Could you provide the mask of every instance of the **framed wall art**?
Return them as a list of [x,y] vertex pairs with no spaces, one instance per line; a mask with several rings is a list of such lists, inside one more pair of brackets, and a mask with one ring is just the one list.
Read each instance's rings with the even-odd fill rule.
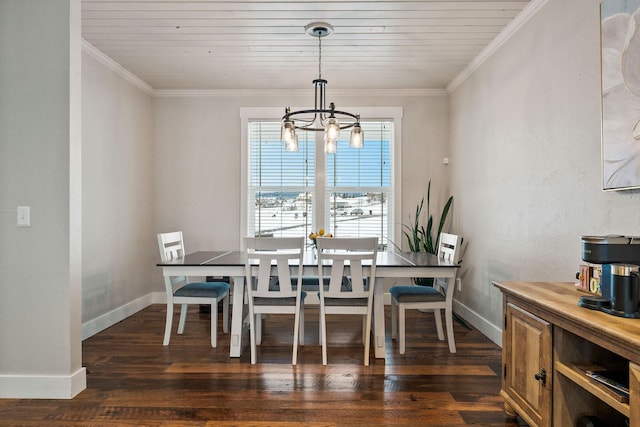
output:
[[640,188],[640,0],[603,0],[601,4],[601,56],[602,78],[602,166],[604,190],[616,190]]

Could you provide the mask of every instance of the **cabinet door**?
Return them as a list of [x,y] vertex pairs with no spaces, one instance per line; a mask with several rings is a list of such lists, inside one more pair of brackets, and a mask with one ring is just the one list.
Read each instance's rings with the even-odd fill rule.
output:
[[629,363],[630,377],[630,402],[632,402],[630,405],[630,427],[640,427],[640,405],[634,402],[638,402],[640,398],[640,365],[633,363]]
[[503,361],[504,367],[503,392],[510,399],[510,403],[519,414],[532,425],[543,426],[551,425],[552,368],[551,325],[547,322],[508,302],[505,311],[505,330],[503,336]]

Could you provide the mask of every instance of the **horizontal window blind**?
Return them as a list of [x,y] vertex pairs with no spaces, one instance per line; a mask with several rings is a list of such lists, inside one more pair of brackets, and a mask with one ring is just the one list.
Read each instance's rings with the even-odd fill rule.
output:
[[341,138],[338,142],[336,153],[327,155],[327,183],[325,191],[326,210],[328,214],[331,231],[338,236],[378,236],[383,246],[390,237],[392,216],[389,207],[393,205],[393,162],[392,153],[393,123],[389,121],[365,121],[361,123],[365,138],[364,148],[358,149],[349,148],[349,132],[341,132]]
[[298,132],[299,144],[299,152],[286,152],[280,136],[280,122],[257,121],[250,122],[248,139],[249,147],[249,168],[248,215],[249,235],[282,237],[283,236],[304,236],[310,233],[312,221],[313,194],[315,186],[315,144],[314,135],[307,132]]
[[392,168],[391,140],[393,129],[393,122],[363,122],[361,126],[365,136],[364,148],[358,149],[349,148],[349,131],[342,131],[335,154],[327,154],[327,188],[331,187],[338,188],[378,188],[382,187],[391,188],[392,184],[391,168]]

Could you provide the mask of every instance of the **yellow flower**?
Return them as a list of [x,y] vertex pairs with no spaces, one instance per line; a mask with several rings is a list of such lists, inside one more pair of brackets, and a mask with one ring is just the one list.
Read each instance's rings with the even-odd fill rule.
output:
[[317,243],[316,239],[319,237],[325,237],[329,238],[333,237],[331,233],[327,233],[325,236],[325,230],[322,228],[317,231],[319,232],[311,232],[308,236],[308,238],[312,241],[311,245],[315,247]]

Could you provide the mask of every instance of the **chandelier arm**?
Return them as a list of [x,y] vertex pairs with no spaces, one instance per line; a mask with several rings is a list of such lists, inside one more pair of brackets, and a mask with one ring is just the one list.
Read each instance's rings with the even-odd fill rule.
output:
[[359,115],[351,113],[338,110],[324,109],[308,109],[304,110],[292,111],[285,114],[282,119],[284,120],[297,115],[302,114],[330,114],[347,116],[352,118],[357,121],[359,121]]
[[350,117],[356,120],[356,122],[359,122],[359,115],[337,110],[333,110],[333,113],[336,115],[342,115]]
[[324,131],[324,128],[311,127],[305,126],[297,126],[297,125],[293,127],[297,130],[315,131],[318,132]]
[[354,120],[354,122],[341,125],[339,129],[348,129],[352,127],[360,121],[358,115],[338,110],[328,109],[310,109],[306,110],[302,110],[289,112],[283,116],[282,121],[290,121],[294,116],[305,114],[314,114],[314,118],[312,120],[298,119],[309,124],[307,125],[296,125],[294,119],[294,129],[303,129],[317,131],[324,131],[324,127],[321,128],[317,127],[307,127],[316,121],[316,117],[320,114],[322,118],[324,114],[328,114],[336,116],[339,119],[348,117]]

